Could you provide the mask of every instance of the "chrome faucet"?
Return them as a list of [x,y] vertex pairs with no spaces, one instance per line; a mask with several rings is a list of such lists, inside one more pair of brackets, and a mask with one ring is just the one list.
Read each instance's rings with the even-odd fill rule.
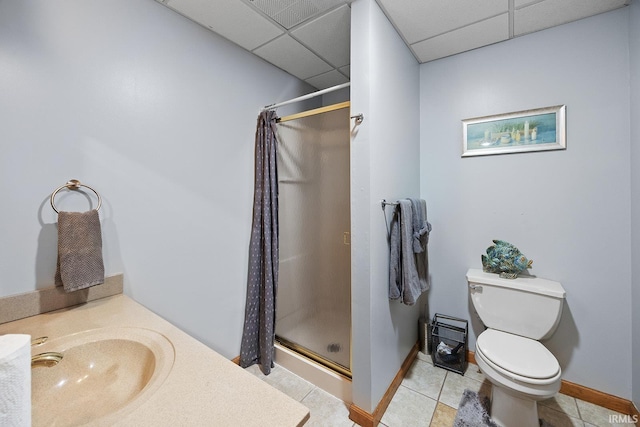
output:
[[[45,366],[46,367],[52,367],[58,364],[62,360],[63,356],[61,353],[55,352],[44,352],[39,354],[31,356],[31,367]],[[32,347],[40,345],[47,341],[48,337],[44,336],[32,340],[31,343]]]

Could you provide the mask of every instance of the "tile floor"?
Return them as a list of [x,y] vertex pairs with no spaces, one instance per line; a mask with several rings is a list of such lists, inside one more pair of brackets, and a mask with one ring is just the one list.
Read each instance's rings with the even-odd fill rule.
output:
[[[490,385],[479,371],[476,365],[470,364],[464,376],[433,366],[430,356],[420,352],[417,358],[396,393],[382,418],[380,426],[387,427],[451,427],[455,418],[458,405],[464,389],[469,389],[490,396]],[[311,416],[306,426],[347,427],[358,427],[348,417],[348,405],[280,366],[276,366],[269,376],[264,376],[256,364],[247,370],[309,408]],[[555,427],[605,427],[630,426],[633,424],[617,424],[609,422],[609,415],[621,415],[616,412],[564,395],[560,394],[553,398],[539,403],[539,416]]]

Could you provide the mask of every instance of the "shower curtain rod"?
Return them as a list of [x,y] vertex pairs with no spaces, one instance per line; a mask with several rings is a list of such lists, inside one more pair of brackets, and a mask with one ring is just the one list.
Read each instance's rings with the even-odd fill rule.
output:
[[265,106],[261,111],[262,112],[273,109],[296,102],[301,101],[308,99],[331,92],[344,88],[349,87],[351,82],[346,83],[335,86],[325,89],[321,90],[289,100]]

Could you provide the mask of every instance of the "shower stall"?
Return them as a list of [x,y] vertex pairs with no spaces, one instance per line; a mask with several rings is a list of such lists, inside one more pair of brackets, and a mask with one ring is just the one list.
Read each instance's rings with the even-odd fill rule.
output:
[[276,338],[277,342],[347,377],[351,375],[350,203],[350,134],[349,101],[281,118],[276,126],[278,145],[279,223],[280,254],[278,288],[276,304]]

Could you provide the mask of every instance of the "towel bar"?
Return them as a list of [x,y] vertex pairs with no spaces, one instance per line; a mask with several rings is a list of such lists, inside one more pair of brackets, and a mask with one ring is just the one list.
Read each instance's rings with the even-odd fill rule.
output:
[[381,206],[383,213],[383,214],[385,221],[385,225],[387,229],[387,238],[389,241],[390,237],[390,233],[389,226],[386,215],[386,209],[385,209],[387,205],[396,206],[400,203],[396,202],[387,202],[386,199],[382,199],[381,202]]
[[56,208],[54,203],[54,199],[57,193],[64,188],[71,190],[77,190],[81,187],[85,187],[89,189],[94,192],[97,197],[98,201],[97,205],[96,210],[100,209],[102,202],[101,197],[97,191],[91,187],[85,184],[82,184],[79,180],[71,179],[65,184],[59,187],[51,194],[50,198],[50,202],[53,209],[56,213],[60,213]]
[[396,202],[387,202],[386,199],[382,199],[381,202],[381,206],[383,211],[384,211],[386,206],[389,205],[396,206],[399,204]]

